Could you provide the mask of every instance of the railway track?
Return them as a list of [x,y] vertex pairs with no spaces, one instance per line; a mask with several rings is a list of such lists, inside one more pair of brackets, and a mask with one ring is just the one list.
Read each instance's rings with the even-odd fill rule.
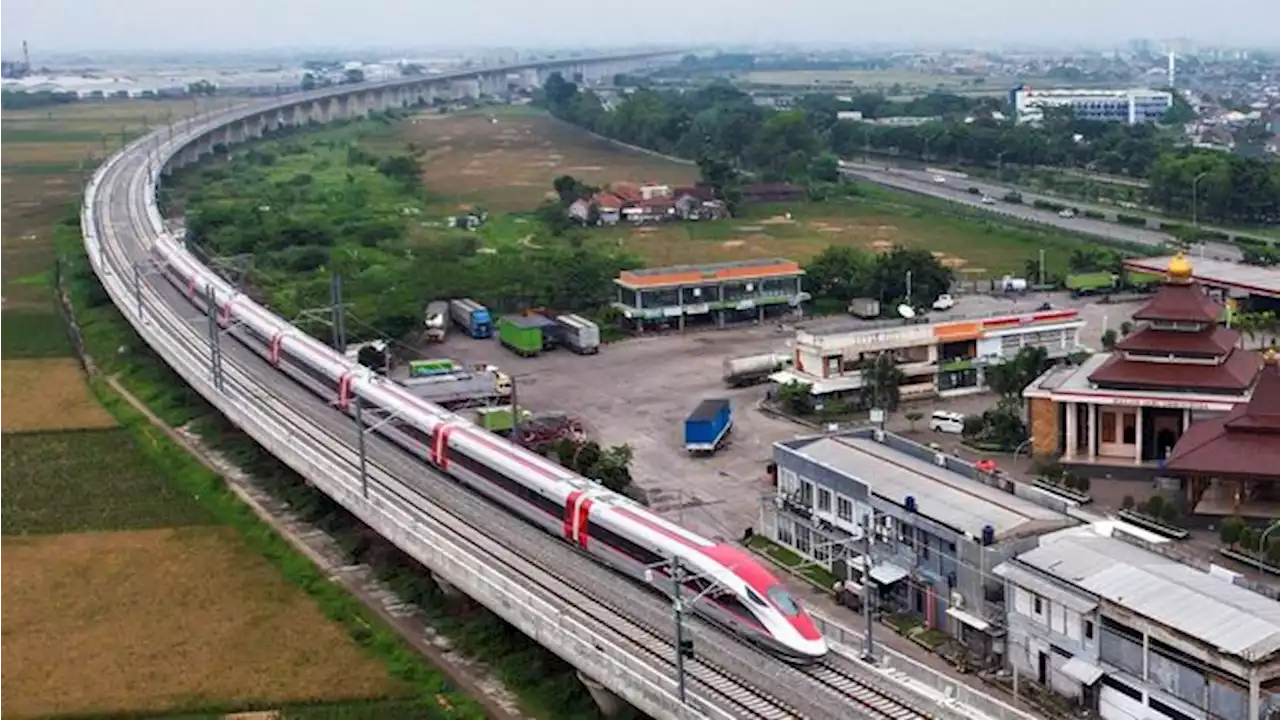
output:
[[[670,613],[660,613],[663,623],[655,619],[653,602],[647,603],[650,612],[641,612],[635,595],[623,602],[618,596],[565,571],[541,549],[521,543],[499,541],[477,520],[495,509],[379,437],[371,437],[370,459],[367,464],[371,484],[390,501],[401,504],[455,542],[490,556],[511,571],[513,578],[537,588],[552,602],[567,604],[588,621],[609,629],[616,639],[649,656],[655,664],[674,674],[674,648],[669,636]],[[863,717],[900,719],[932,717],[830,661],[798,671],[809,679],[802,683],[776,682],[777,694],[762,690],[763,683],[701,654],[684,663],[691,696],[737,718],[847,718],[854,707]],[[261,383],[245,366],[261,360],[249,345],[237,341],[229,354],[236,360],[223,366],[228,394],[257,404],[305,437],[311,448],[358,476],[359,458],[352,449],[355,430],[347,417],[328,411],[308,416],[301,411],[297,394]],[[119,197],[121,183],[102,183],[97,192],[109,208],[120,208],[127,216],[126,227],[119,227],[120,218],[92,214],[102,243],[115,234],[132,235],[144,255],[153,232],[146,210],[146,194],[152,192],[145,166],[136,160],[132,169],[122,157],[119,166],[110,170],[123,178],[127,197]],[[201,331],[202,317],[193,323],[182,317],[182,309],[194,308],[164,280],[140,283],[139,296],[148,307],[148,317],[182,345],[192,364],[206,363],[210,351]],[[740,654],[745,647],[740,641],[725,638],[690,618],[717,656]],[[126,278],[138,278],[126,249],[114,242],[105,249],[114,273]],[[751,646],[747,654],[779,662]],[[557,544],[559,560],[575,553]],[[833,696],[850,703],[842,708],[830,703]],[[452,502],[442,502],[443,495],[452,495]],[[469,506],[470,512],[459,512],[459,506]],[[238,340],[237,331],[225,331]],[[310,405],[320,404],[313,396]]]

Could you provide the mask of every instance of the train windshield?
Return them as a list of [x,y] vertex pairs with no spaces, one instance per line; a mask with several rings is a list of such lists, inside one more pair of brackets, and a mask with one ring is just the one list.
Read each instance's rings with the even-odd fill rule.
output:
[[766,593],[771,601],[778,607],[785,616],[792,617],[799,615],[801,611],[799,605],[791,595],[780,585],[775,585],[769,589]]

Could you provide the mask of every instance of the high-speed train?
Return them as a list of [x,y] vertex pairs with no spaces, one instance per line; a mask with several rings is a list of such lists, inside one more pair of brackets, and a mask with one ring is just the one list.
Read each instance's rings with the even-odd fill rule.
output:
[[197,261],[171,238],[163,237],[153,247],[168,280],[202,311],[215,312],[222,327],[238,326],[237,339],[317,394],[329,398],[338,412],[353,413],[353,400],[358,397],[361,411],[383,421],[376,431],[446,474],[607,565],[670,596],[675,594],[668,561],[677,556],[685,570],[682,594],[696,612],[789,662],[805,665],[826,656],[827,643],[806,611],[775,577],[750,554],[734,546],[710,541],[659,517],[637,503],[517,445],[488,432],[459,415],[426,402],[298,330],[247,297]]

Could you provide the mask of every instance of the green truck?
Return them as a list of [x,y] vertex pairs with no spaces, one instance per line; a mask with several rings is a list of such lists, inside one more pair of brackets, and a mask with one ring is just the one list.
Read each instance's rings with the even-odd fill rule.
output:
[[508,315],[500,318],[498,322],[498,336],[501,344],[522,357],[532,357],[547,349],[554,347],[554,336],[551,331],[555,325],[554,321],[539,315],[522,316]]
[[[479,408],[475,410],[477,425],[493,433],[505,436],[509,434],[514,427],[513,416],[513,407],[509,405],[496,406]],[[531,412],[521,409],[521,415],[526,423],[531,416]]]

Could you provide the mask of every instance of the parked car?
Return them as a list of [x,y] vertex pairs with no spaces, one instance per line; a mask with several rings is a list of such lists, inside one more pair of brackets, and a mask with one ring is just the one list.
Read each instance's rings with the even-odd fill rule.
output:
[[981,202],[984,204],[991,205],[996,203],[995,199],[988,195],[983,195],[981,198]]
[[937,433],[962,434],[964,429],[965,415],[950,411],[937,410],[932,413],[930,418],[929,425],[930,430]]
[[1058,212],[1060,217],[1066,219],[1070,219],[1075,217],[1075,211],[1070,208],[1065,208]]
[[934,183],[941,184],[946,184],[946,177],[939,175],[934,175],[932,179]]
[[933,302],[932,307],[934,310],[941,311],[945,311],[954,307],[956,303],[955,299],[949,294],[942,294]]

